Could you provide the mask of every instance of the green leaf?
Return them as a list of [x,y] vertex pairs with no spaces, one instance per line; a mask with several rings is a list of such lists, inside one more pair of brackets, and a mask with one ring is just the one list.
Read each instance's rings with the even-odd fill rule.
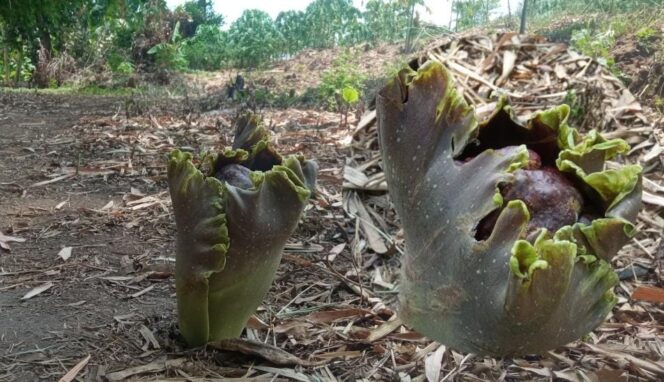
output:
[[163,49],[163,45],[160,43],[150,48],[147,52],[147,53],[152,55],[157,53],[158,52]]
[[345,102],[346,102],[351,105],[356,103],[359,99],[359,93],[355,88],[348,86],[342,90],[342,96]]
[[181,38],[180,29],[180,21],[178,20],[175,25],[173,29],[172,34],[171,43],[175,43]]

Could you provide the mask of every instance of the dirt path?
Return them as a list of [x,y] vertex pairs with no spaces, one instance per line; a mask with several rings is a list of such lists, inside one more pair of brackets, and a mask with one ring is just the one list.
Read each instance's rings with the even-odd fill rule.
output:
[[[113,115],[122,104],[122,100],[97,97],[4,95],[2,99],[0,114],[0,228],[5,234],[26,239],[25,243],[13,243],[11,252],[0,252],[0,371],[0,380],[56,379],[66,371],[65,365],[92,352],[105,355],[109,364],[130,362],[136,354],[115,351],[128,346],[141,350],[141,345],[135,343],[134,331],[141,327],[137,323],[159,320],[171,314],[173,305],[171,283],[155,280],[137,281],[128,285],[123,284],[148,257],[169,256],[171,242],[151,238],[151,233],[124,229],[99,210],[110,201],[118,199],[118,193],[130,190],[136,180],[118,176],[98,177],[72,176],[44,186],[29,186],[49,179],[46,175],[57,174],[93,159],[73,127],[90,117],[107,117]],[[146,192],[163,189],[163,183],[135,184]],[[49,288],[34,298],[21,299],[26,293],[38,287]],[[58,254],[63,247],[71,247],[71,257],[64,261]],[[134,295],[149,287],[149,293],[139,296]]]

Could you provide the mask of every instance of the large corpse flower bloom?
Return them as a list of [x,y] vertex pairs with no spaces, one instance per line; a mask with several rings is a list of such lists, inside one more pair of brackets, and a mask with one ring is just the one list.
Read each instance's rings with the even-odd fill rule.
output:
[[641,168],[635,164],[606,170],[605,161],[629,149],[623,140],[607,140],[593,130],[584,136],[566,124],[570,107],[563,105],[538,113],[523,125],[515,121],[509,106],[502,100],[488,119],[478,123],[472,110],[454,88],[451,76],[440,62],[431,59],[417,70],[405,69],[378,94],[377,101],[378,124],[384,169],[390,195],[403,226],[407,249],[403,262],[399,299],[401,319],[425,335],[460,350],[488,355],[516,355],[546,351],[579,338],[600,324],[616,302],[612,289],[618,280],[609,262],[633,234],[641,197]]

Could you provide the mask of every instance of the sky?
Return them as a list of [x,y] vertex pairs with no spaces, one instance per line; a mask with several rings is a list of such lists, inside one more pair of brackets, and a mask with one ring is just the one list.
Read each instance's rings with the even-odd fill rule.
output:
[[[217,13],[224,15],[226,28],[235,20],[240,17],[243,11],[249,9],[260,9],[270,14],[273,19],[282,11],[289,10],[304,10],[312,0],[213,0],[214,8]],[[435,24],[445,26],[449,24],[451,0],[425,0],[424,2],[430,13],[423,8],[419,9],[421,19]],[[501,5],[498,11],[501,14],[506,14],[508,9],[507,4],[509,1],[513,12],[517,7],[520,2],[520,0],[500,0]],[[174,8],[178,5],[183,4],[186,0],[166,0],[169,7]],[[363,9],[363,4],[367,0],[353,0],[354,5],[359,9]]]

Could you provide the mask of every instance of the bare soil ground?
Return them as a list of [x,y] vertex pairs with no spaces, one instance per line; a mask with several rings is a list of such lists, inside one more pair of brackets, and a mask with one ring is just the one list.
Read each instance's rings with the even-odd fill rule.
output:
[[[111,213],[95,212],[133,186],[150,193],[163,190],[162,180],[146,182],[139,179],[114,176],[87,176],[64,171],[96,160],[105,155],[86,145],[87,139],[75,126],[86,118],[111,117],[123,102],[119,99],[95,97],[16,95],[4,94],[2,98],[0,128],[0,229],[6,234],[27,240],[0,255],[0,366],[0,380],[14,380],[55,379],[63,374],[65,366],[92,352],[104,357],[109,365],[131,363],[140,347],[131,334],[140,322],[168,322],[173,307],[172,286],[167,281],[154,280],[125,286],[107,276],[134,274],[135,270],[147,266],[151,259],[171,253],[171,240],[164,239],[172,228],[166,225],[159,233],[153,226],[143,230],[126,228]],[[45,180],[52,172],[72,176],[44,186],[29,186]],[[29,290],[41,286],[49,289],[30,299],[21,299]],[[152,292],[136,299],[130,295],[148,286],[153,286]],[[71,257],[65,261],[57,254],[64,247],[72,247]],[[123,350],[126,346],[135,350],[130,352]]]
[[616,43],[612,53],[620,70],[629,77],[629,89],[637,96],[641,103],[652,108],[664,116],[664,106],[662,102],[664,98],[664,21],[658,26],[659,32],[647,38],[638,38],[633,35],[627,35],[620,37]]

